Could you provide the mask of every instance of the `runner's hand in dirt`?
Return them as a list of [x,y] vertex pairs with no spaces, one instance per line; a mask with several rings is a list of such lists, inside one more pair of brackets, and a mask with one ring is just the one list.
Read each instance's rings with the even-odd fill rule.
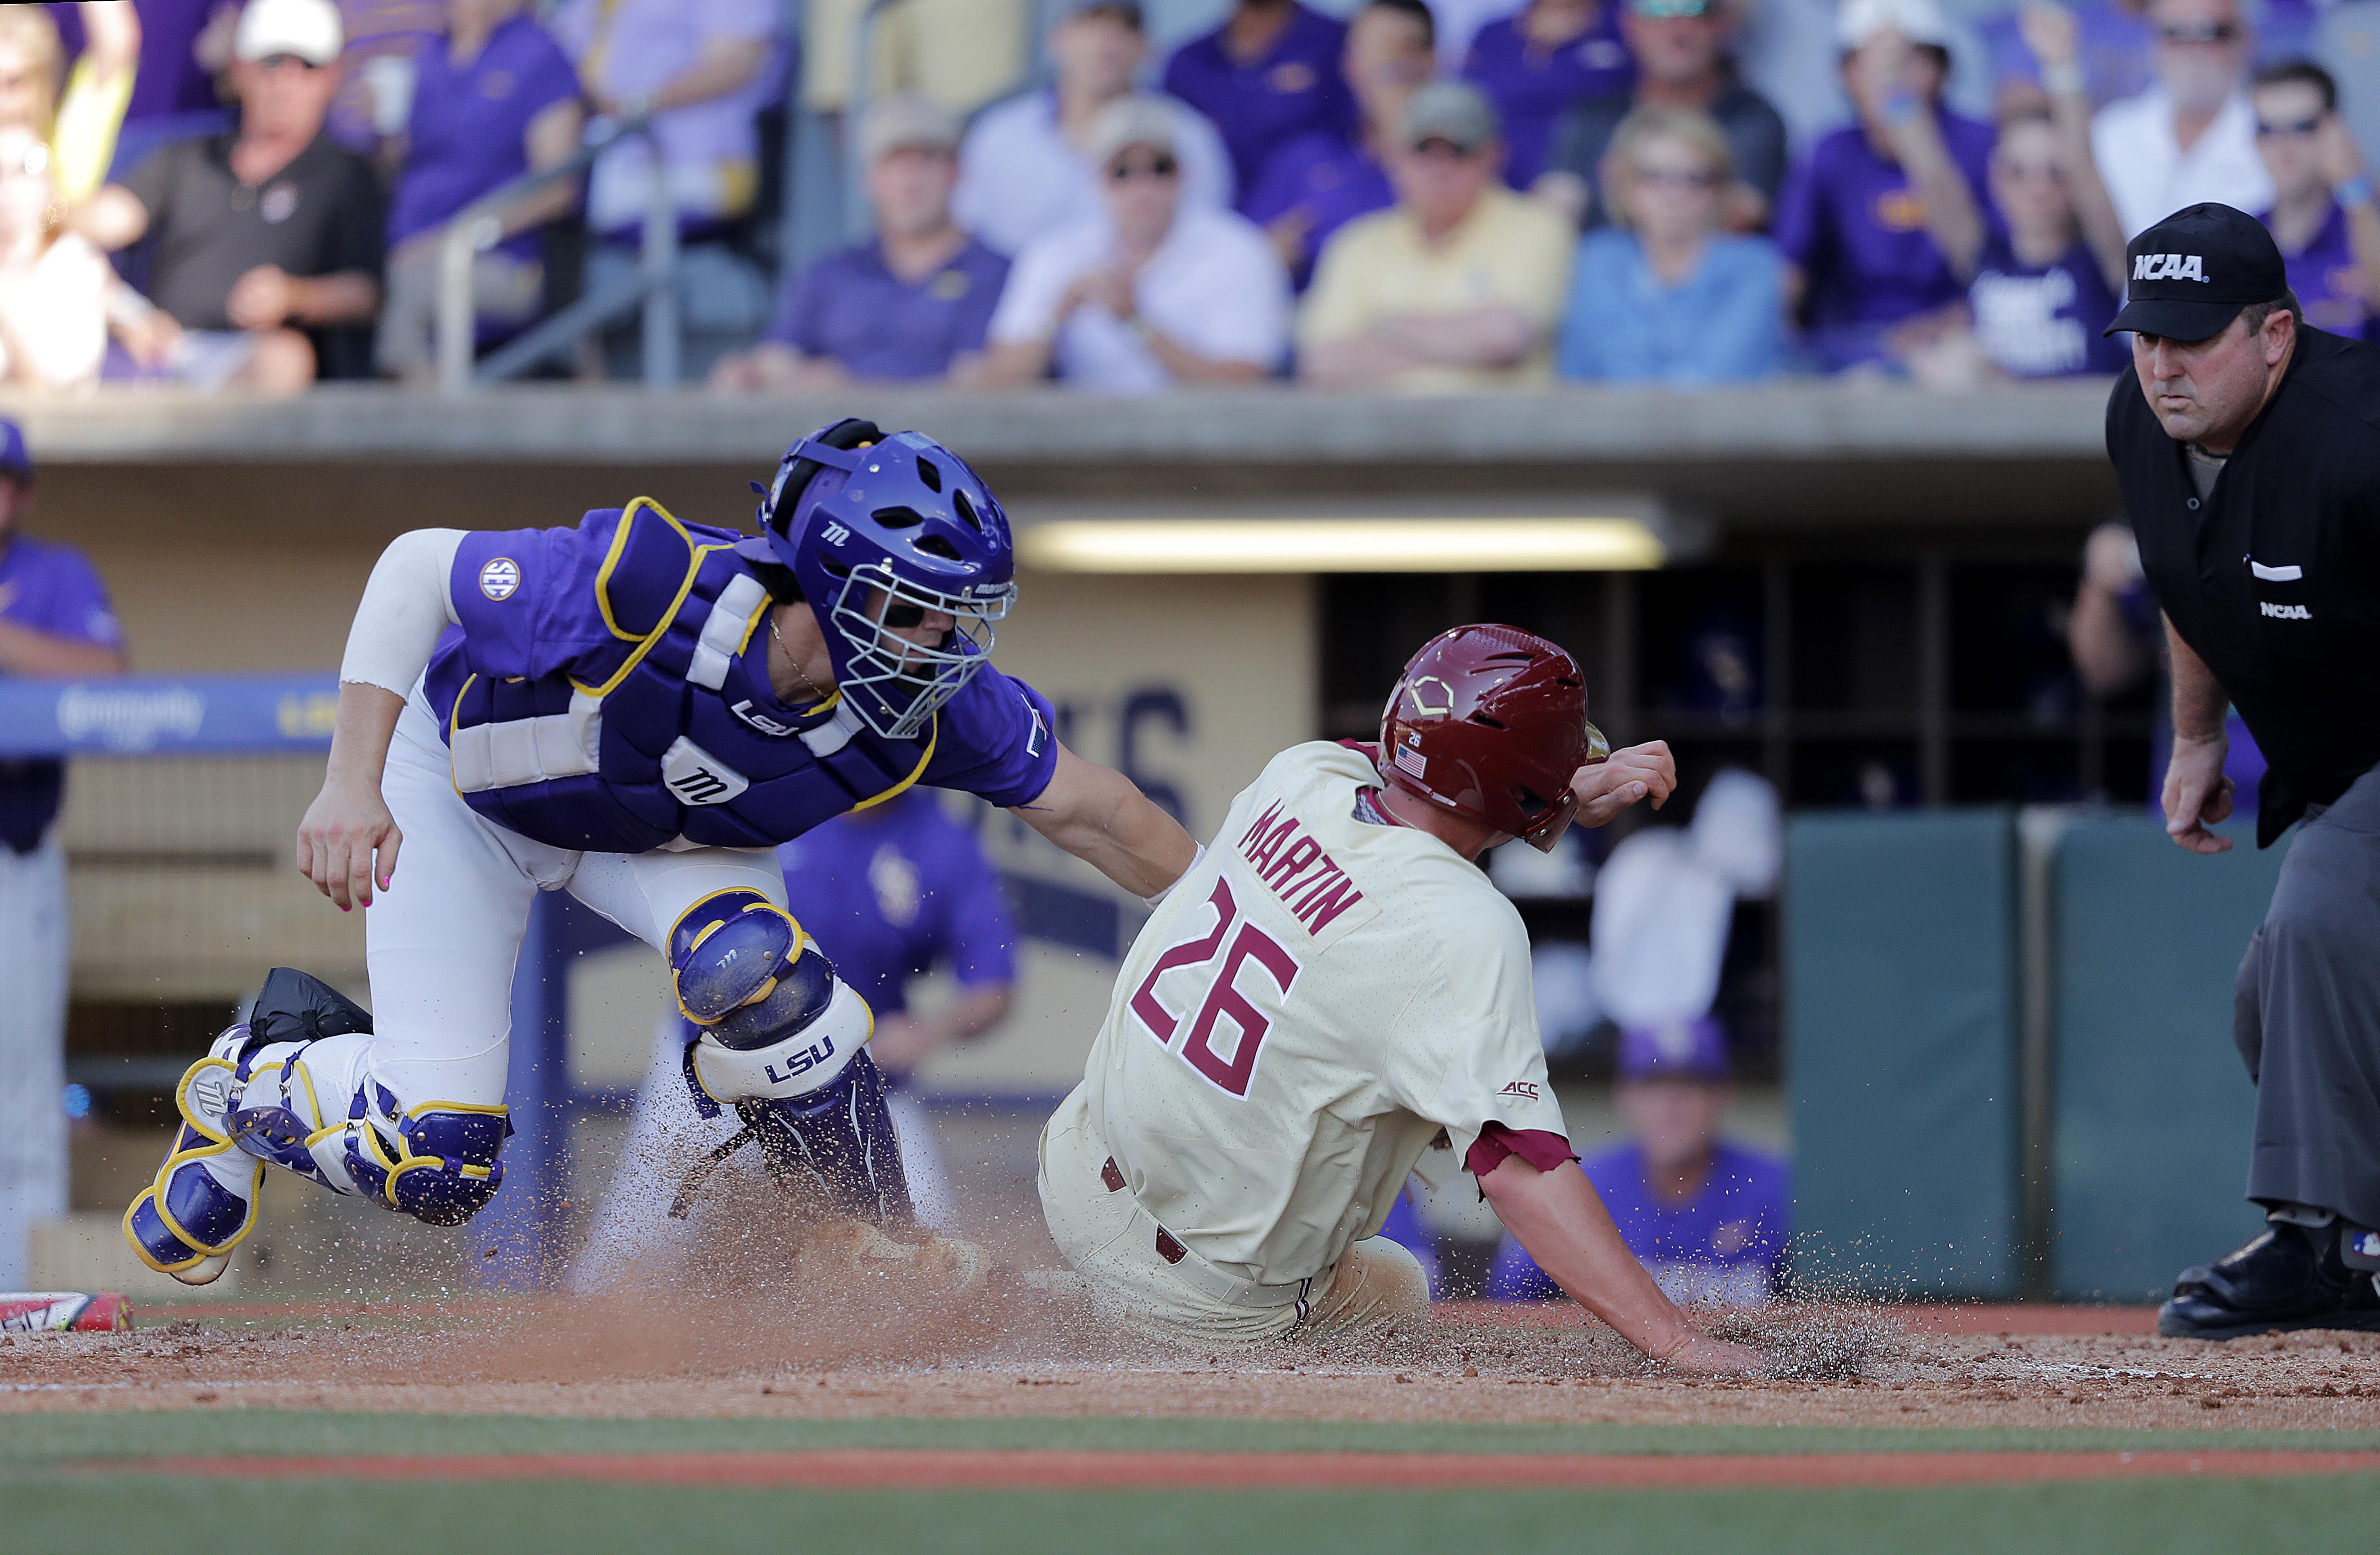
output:
[[1669,1368],[1694,1376],[1739,1376],[1765,1374],[1772,1368],[1772,1358],[1758,1349],[1696,1332],[1661,1359]]

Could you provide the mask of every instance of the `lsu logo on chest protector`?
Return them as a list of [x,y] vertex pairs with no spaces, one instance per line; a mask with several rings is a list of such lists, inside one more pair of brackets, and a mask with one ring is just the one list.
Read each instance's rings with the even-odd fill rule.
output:
[[2203,256],[2194,255],[2143,253],[2135,257],[2131,280],[2186,280],[2208,284],[2212,279],[2203,272]]

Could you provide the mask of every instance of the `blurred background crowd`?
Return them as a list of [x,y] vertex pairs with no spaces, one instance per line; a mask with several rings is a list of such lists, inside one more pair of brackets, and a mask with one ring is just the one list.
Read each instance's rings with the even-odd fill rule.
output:
[[2124,350],[2099,334],[2122,297],[2125,238],[2180,205],[2216,199],[2262,215],[2317,327],[2363,334],[2380,300],[2380,220],[2365,163],[2380,134],[2380,0],[110,0],[0,7],[0,346],[7,382],[63,390],[145,383],[288,393],[327,379],[432,380],[443,305],[484,357],[576,303],[582,321],[516,367],[580,380],[638,371],[632,310],[650,284],[669,292],[685,335],[679,373],[731,393],[903,380],[990,389],[1047,380],[1107,393],[1265,381],[1443,392],[1568,380],[1687,386],[1851,373],[1944,387],[2114,371]]

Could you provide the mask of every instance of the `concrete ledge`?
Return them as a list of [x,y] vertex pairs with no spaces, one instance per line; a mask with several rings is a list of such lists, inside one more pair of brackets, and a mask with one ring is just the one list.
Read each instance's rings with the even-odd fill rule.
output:
[[694,390],[657,395],[630,388],[523,387],[453,400],[379,386],[328,386],[298,400],[279,402],[145,393],[10,405],[43,463],[67,465],[357,462],[767,465],[798,431],[844,413],[923,429],[990,466],[1238,461],[1245,464],[1488,463],[1520,459],[1539,464],[1967,457],[2099,457],[2107,381],[2092,380],[1945,395],[1907,389],[1809,381],[1704,394],[1579,389],[1439,398],[1312,393],[1281,387],[1101,399],[1050,389],[989,395],[866,389],[837,396],[719,396]]

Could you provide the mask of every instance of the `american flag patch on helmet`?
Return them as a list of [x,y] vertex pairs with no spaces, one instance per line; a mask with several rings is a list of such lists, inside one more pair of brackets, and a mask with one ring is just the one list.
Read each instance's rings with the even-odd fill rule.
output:
[[1393,751],[1392,761],[1397,768],[1417,778],[1424,777],[1426,772],[1426,759],[1419,750],[1400,744]]

